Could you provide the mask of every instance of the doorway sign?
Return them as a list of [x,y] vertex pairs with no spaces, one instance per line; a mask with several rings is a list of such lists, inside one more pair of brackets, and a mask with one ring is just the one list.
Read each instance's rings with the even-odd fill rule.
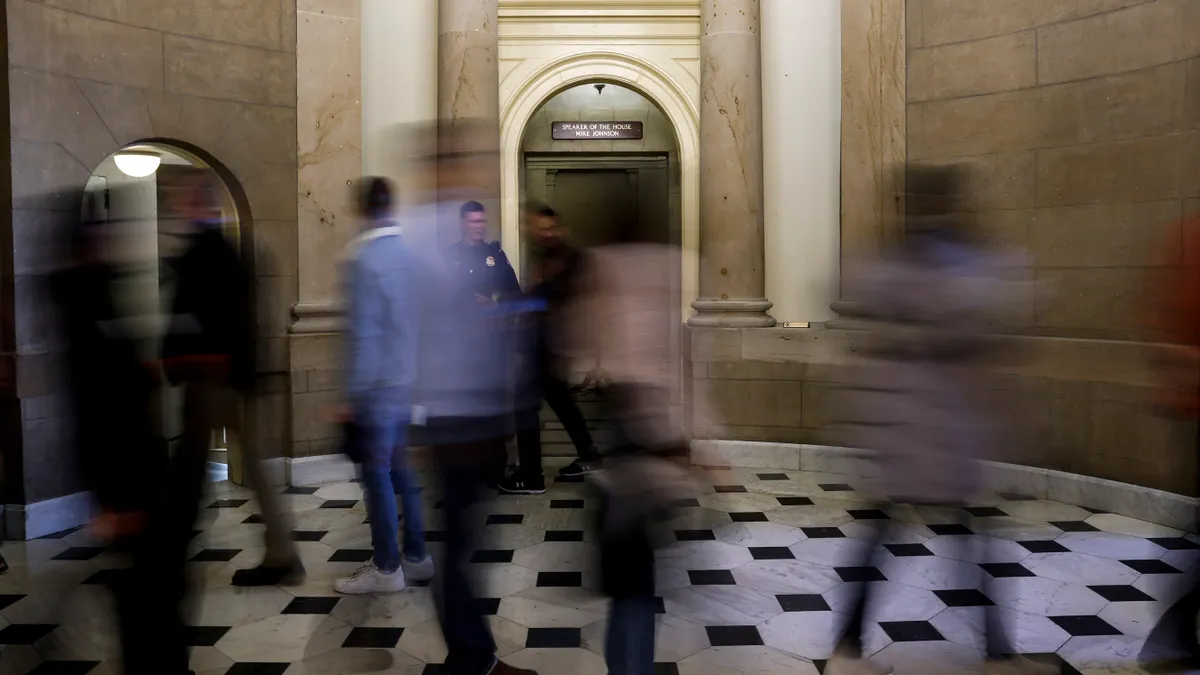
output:
[[552,123],[552,140],[610,140],[643,139],[643,122],[639,121],[618,122],[573,122],[557,121]]

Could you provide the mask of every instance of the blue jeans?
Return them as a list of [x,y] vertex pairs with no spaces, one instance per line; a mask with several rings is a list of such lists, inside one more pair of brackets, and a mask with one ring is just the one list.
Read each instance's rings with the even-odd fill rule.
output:
[[654,675],[655,628],[655,605],[652,597],[619,597],[612,600],[606,638],[605,657],[609,675]]
[[405,558],[413,562],[423,561],[427,555],[425,540],[423,509],[420,493],[407,466],[406,451],[408,419],[400,406],[377,406],[366,414],[365,422],[370,445],[369,455],[362,467],[362,480],[370,526],[375,565],[387,573],[400,568],[401,556],[398,542],[399,532],[399,515],[397,509],[397,496],[401,500],[404,512],[404,534],[403,551]]

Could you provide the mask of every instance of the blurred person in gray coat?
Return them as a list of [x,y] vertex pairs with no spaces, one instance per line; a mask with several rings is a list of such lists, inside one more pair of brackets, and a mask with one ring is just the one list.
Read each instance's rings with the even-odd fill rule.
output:
[[[842,428],[847,446],[873,451],[879,495],[903,503],[952,509],[927,509],[966,521],[967,514],[959,508],[982,488],[980,460],[995,458],[1003,443],[1003,424],[986,399],[981,362],[997,355],[1000,344],[990,336],[1014,292],[1003,271],[1018,264],[987,249],[973,232],[963,204],[965,167],[948,166],[910,170],[907,177],[906,221],[901,245],[877,261],[863,266],[853,278],[848,294],[850,315],[867,323],[864,344],[867,364],[855,367],[843,395]],[[862,583],[847,627],[826,673],[866,673],[881,675],[892,672],[891,665],[862,660],[861,628],[870,590]],[[1035,672],[1043,666],[1016,657],[993,608],[986,610],[985,631],[989,672]],[[882,528],[875,536],[865,566],[881,541]],[[963,579],[960,588],[976,588],[979,579]]]

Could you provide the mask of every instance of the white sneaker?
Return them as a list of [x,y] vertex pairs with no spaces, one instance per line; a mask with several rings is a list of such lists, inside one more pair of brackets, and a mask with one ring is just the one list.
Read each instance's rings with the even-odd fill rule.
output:
[[335,591],[342,594],[355,595],[399,592],[405,589],[405,575],[401,568],[392,573],[385,573],[377,568],[372,560],[347,578],[339,579],[334,582]]
[[401,565],[405,578],[417,582],[423,582],[431,580],[435,575],[435,568],[433,559],[429,554],[422,561],[413,562],[403,558]]

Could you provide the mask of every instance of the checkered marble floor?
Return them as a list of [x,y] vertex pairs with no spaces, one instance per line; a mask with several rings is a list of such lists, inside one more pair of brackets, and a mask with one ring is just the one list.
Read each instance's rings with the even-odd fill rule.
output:
[[[670,545],[658,551],[658,672],[688,675],[816,673],[824,667],[856,584],[871,583],[877,589],[864,648],[904,673],[973,672],[981,658],[982,606],[997,604],[1017,650],[1061,662],[1065,673],[1138,672],[1130,665],[1157,617],[1181,594],[1200,562],[1196,536],[1137,520],[1013,494],[989,496],[960,509],[899,506],[879,511],[862,496],[855,478],[802,472],[726,469],[703,472],[709,482],[699,497],[667,525]],[[198,584],[191,667],[201,675],[384,673],[437,673],[445,652],[429,588],[414,588],[386,597],[338,597],[332,580],[353,571],[371,555],[360,485],[351,482],[285,490],[296,520],[296,541],[310,575],[302,586],[238,589],[229,584],[235,570],[256,565],[262,554],[262,527],[249,491],[226,483],[213,484],[190,562]],[[602,675],[606,600],[598,594],[591,510],[595,501],[582,484],[559,481],[543,497],[505,496],[489,501],[477,513],[483,538],[472,559],[484,608],[505,661],[549,675]],[[115,674],[117,653],[103,571],[119,561],[82,530],[4,546],[12,571],[0,579],[0,674]],[[437,558],[442,525],[436,494],[425,488],[429,541]],[[882,553],[863,567],[864,542],[881,520],[889,526]],[[975,589],[985,576],[989,596]]]

